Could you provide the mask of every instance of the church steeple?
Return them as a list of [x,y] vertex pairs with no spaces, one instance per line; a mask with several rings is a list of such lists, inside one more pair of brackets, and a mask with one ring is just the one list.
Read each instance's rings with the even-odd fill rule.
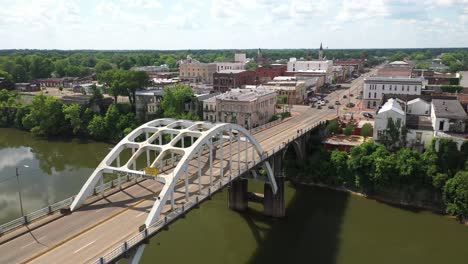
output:
[[319,60],[323,60],[323,50],[322,43],[320,44],[319,55]]

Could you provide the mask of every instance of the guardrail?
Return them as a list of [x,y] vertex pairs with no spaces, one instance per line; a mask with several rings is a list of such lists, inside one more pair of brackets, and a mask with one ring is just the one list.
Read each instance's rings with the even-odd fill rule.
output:
[[[38,219],[51,214],[65,208],[69,207],[72,203],[75,197],[75,195],[66,199],[50,205],[44,208],[40,209],[18,218],[4,224],[0,225],[0,235],[25,225],[29,224]],[[126,173],[127,174],[118,174],[117,179],[104,183],[94,188],[94,195],[102,194],[108,190],[119,186],[123,183],[136,179],[142,176],[142,175]],[[166,167],[171,161],[172,163],[172,158],[164,160]],[[173,158],[176,160],[179,158],[175,157]]]
[[285,119],[280,119],[273,121],[260,126],[256,127],[252,129],[251,128],[251,133],[254,133],[264,129],[278,124],[282,122]]
[[[205,200],[231,182],[231,181],[250,170],[254,166],[265,161],[285,147],[283,144],[276,149],[275,148],[269,152],[265,152],[257,163],[255,159],[249,168],[240,169],[235,176],[224,177],[214,182],[212,186],[202,192],[194,198],[188,200],[186,203],[181,206],[176,208],[163,218],[154,223],[121,244],[94,262],[96,264],[100,264],[109,263],[117,259],[130,249],[137,246],[143,242],[144,240],[149,238],[160,230],[166,225],[176,220],[180,216]],[[288,144],[304,134],[320,125],[326,123],[322,121],[313,124],[313,125],[297,134],[287,141]]]

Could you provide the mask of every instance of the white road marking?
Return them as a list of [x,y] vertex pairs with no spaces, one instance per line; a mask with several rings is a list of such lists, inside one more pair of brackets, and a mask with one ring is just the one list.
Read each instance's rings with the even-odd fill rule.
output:
[[137,218],[142,215],[147,213],[145,212],[143,212],[139,214],[134,217]]
[[73,255],[74,254],[78,252],[87,247],[96,242],[96,240],[93,241],[80,248],[75,251],[74,251]]
[[47,236],[43,236],[39,238],[38,238],[36,242],[36,240],[21,247],[22,249],[27,247],[36,243],[39,243],[37,241],[41,242],[39,241],[43,239]]

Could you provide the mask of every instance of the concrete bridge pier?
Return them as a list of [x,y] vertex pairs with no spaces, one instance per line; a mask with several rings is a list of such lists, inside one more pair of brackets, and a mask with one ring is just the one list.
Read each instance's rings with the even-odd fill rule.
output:
[[272,164],[275,179],[278,189],[276,194],[273,193],[270,183],[264,183],[264,215],[273,217],[277,218],[281,218],[285,216],[285,208],[284,185],[285,178],[283,172],[282,159],[283,161],[283,151],[280,151],[273,156],[270,161],[270,164]]
[[246,179],[237,179],[232,182],[230,187],[228,191],[228,200],[229,208],[236,211],[244,211],[247,209],[248,203],[248,180]]

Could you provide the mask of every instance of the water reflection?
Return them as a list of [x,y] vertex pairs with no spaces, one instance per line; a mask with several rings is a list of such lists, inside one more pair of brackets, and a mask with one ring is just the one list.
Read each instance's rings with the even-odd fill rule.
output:
[[[15,175],[16,166],[19,170],[24,210],[28,213],[76,194],[97,165],[107,153],[110,145],[101,143],[89,142],[77,140],[69,140],[63,141],[57,140],[49,141],[35,138],[29,133],[12,129],[0,129],[0,224],[20,216],[18,196],[18,186]],[[22,165],[28,165],[27,169]]]

